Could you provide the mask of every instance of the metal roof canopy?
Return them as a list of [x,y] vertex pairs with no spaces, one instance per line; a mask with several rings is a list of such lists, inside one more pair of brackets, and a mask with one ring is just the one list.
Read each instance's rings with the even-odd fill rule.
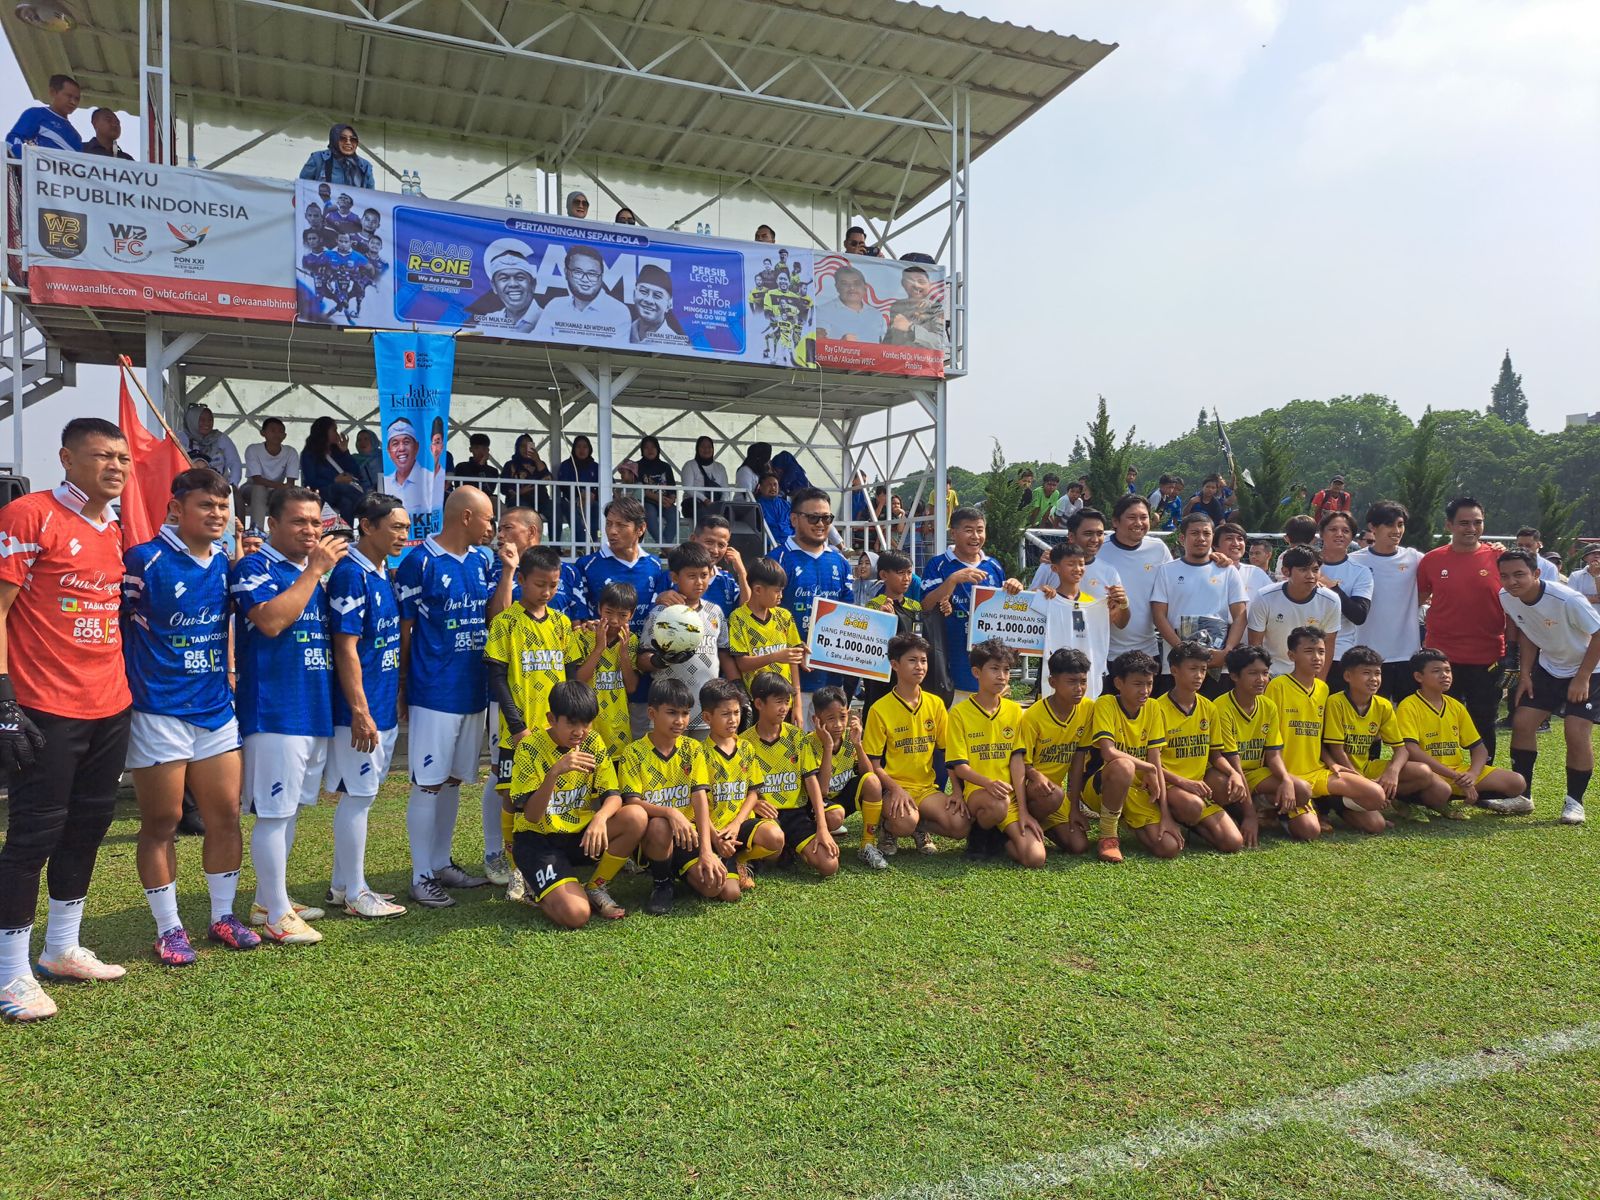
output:
[[66,37],[23,25],[6,4],[0,18],[31,88],[42,96],[47,75],[64,70],[82,78],[92,95],[140,112],[141,42],[158,50],[150,56],[155,107],[170,114],[173,92],[235,105],[310,108],[472,139],[517,141],[538,148],[554,172],[578,153],[723,177],[748,178],[852,197],[861,214],[890,220],[939,190],[953,171],[949,145],[970,106],[970,162],[1108,55],[1114,46],[896,0],[702,0],[694,4],[655,0],[255,0],[79,0],[82,24]]

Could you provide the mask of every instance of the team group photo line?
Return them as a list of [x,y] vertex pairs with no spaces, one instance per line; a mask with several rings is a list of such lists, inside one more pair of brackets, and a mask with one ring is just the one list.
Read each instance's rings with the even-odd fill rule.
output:
[[[718,505],[684,506],[690,536],[658,557],[644,543],[676,540],[678,511],[659,488],[553,513],[517,485],[491,484],[487,436],[471,438],[480,483],[455,483],[422,537],[404,499],[362,479],[331,418],[318,420],[304,452],[285,451],[283,422],[269,418],[240,471],[204,417],[148,541],[124,537],[137,469],[122,427],[79,417],[61,431],[62,483],[0,507],[0,769],[9,781],[9,821],[0,850],[0,1014],[17,1023],[55,1016],[62,984],[124,977],[79,940],[93,873],[126,773],[138,803],[137,870],[154,921],[156,961],[175,968],[197,961],[178,903],[178,833],[197,831],[209,905],[205,938],[230,951],[319,943],[329,911],[377,921],[456,905],[455,892],[492,885],[561,929],[628,915],[615,889],[663,917],[682,899],[738,903],[768,870],[838,873],[849,820],[858,814],[855,860],[869,872],[964,841],[968,859],[1037,870],[1058,854],[1170,859],[1196,847],[1241,854],[1270,835],[1308,844],[1337,828],[1378,837],[1395,823],[1529,815],[1538,732],[1559,720],[1567,755],[1561,824],[1583,823],[1600,652],[1600,544],[1565,582],[1529,528],[1509,547],[1484,540],[1484,504],[1458,495],[1444,507],[1448,542],[1426,553],[1402,544],[1409,513],[1382,499],[1357,516],[1340,480],[1290,523],[1281,555],[1236,524],[1219,480],[1171,510],[1168,484],[1146,497],[1133,483],[1103,511],[1078,492],[1040,522],[1060,530],[1026,589],[989,553],[984,512],[949,495],[948,549],[923,559],[841,538],[829,494],[802,481],[788,490],[758,443],[730,483],[709,437],[695,448],[700,478],[762,505],[772,550],[746,562]],[[404,898],[376,890],[367,879],[368,820],[404,738],[411,884]],[[325,791],[336,798],[327,893],[296,901],[289,883],[325,868],[291,867],[298,815]],[[481,802],[482,859],[464,866],[452,857],[463,787]],[[551,523],[594,523],[600,548],[569,562],[544,542]],[[238,905],[246,811],[255,895]],[[1040,658],[1038,697],[1014,676],[1021,654]],[[851,507],[886,512],[858,475]],[[42,874],[49,912],[37,948],[33,934]],[[1509,766],[1497,759],[1497,726],[1510,724]]]

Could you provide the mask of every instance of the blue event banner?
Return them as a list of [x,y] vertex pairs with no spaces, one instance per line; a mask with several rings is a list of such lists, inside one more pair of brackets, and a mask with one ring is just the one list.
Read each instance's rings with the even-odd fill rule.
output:
[[381,490],[402,500],[411,520],[411,546],[440,531],[444,501],[448,420],[455,363],[455,340],[448,334],[405,332],[379,332],[373,337],[379,400],[382,459]]

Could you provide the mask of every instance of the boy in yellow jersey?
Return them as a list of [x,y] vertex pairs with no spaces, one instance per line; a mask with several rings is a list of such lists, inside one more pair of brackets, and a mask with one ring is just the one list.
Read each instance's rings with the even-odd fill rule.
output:
[[[546,727],[520,738],[514,752],[511,791],[516,806],[512,852],[519,873],[526,879],[533,902],[552,923],[568,928],[582,927],[594,915],[617,920],[627,913],[610,895],[607,886],[643,836],[647,822],[643,810],[623,804],[612,763],[591,729],[599,708],[592,690],[575,680],[556,684],[547,697]],[[577,867],[594,865],[586,886],[578,885]]]
[[750,688],[756,723],[739,736],[752,752],[763,773],[762,798],[754,810],[758,816],[774,816],[783,833],[785,859],[796,855],[825,878],[837,873],[839,862],[838,848],[828,826],[821,780],[833,771],[826,738],[821,743],[784,719],[793,708],[796,691],[779,673],[760,672]]
[[1128,651],[1116,657],[1109,665],[1113,691],[1096,699],[1088,741],[1101,759],[1084,784],[1085,801],[1100,812],[1099,859],[1107,863],[1122,863],[1118,823],[1125,819],[1144,847],[1157,858],[1170,859],[1182,851],[1185,837],[1168,810],[1161,756],[1166,734],[1159,708],[1149,702],[1157,671],[1157,662],[1143,651]]
[[1232,689],[1213,703],[1218,727],[1219,752],[1205,780],[1237,825],[1246,848],[1257,846],[1259,835],[1257,795],[1279,807],[1292,807],[1296,801],[1296,787],[1283,762],[1281,723],[1274,703],[1265,696],[1273,658],[1264,646],[1236,646],[1225,658]]
[[[793,687],[797,685],[797,673],[806,656],[793,617],[781,602],[788,578],[784,568],[772,559],[760,558],[749,564],[747,571],[749,594],[747,601],[731,612],[725,627],[725,647],[731,655],[747,689],[751,689],[757,676],[764,672],[777,674]],[[797,707],[790,718],[798,723]]]
[[774,815],[755,816],[764,775],[749,744],[740,739],[737,731],[743,715],[744,694],[741,684],[728,679],[707,681],[700,693],[701,710],[708,727],[708,737],[702,748],[710,790],[712,836],[725,867],[736,875],[741,891],[755,887],[755,879],[748,863],[781,854],[785,841]]
[[[1387,803],[1380,786],[1359,773],[1324,761],[1322,733],[1327,693],[1327,636],[1317,627],[1304,626],[1291,629],[1284,644],[1291,670],[1272,679],[1265,694],[1278,711],[1283,741],[1282,760],[1296,787],[1296,798],[1289,811],[1279,810],[1285,830],[1297,840],[1310,841],[1332,828],[1323,822],[1325,814],[1338,806],[1354,818],[1350,824],[1366,832],[1381,832],[1385,824],[1379,815],[1372,821],[1354,814],[1384,808]],[[1339,805],[1338,800],[1349,800],[1349,806]]]
[[1206,685],[1212,650],[1196,642],[1186,641],[1168,649],[1168,667],[1173,680],[1173,689],[1152,703],[1159,708],[1166,739],[1160,757],[1167,789],[1167,809],[1178,823],[1200,834],[1212,847],[1224,853],[1235,853],[1244,848],[1243,838],[1231,816],[1222,807],[1207,780],[1214,758],[1220,757],[1221,742],[1213,703],[1199,692]]
[[894,688],[872,706],[867,718],[863,744],[883,794],[883,828],[892,836],[916,836],[919,852],[937,852],[927,836],[928,830],[955,839],[965,839],[971,831],[971,818],[965,806],[938,789],[938,770],[942,766],[947,736],[947,711],[941,698],[921,688],[929,667],[929,642],[916,634],[898,634],[889,642],[888,652],[895,681]]
[[644,810],[649,818],[641,845],[654,884],[645,911],[654,916],[667,915],[674,906],[676,880],[682,878],[698,895],[733,902],[742,894],[736,877],[730,877],[713,841],[709,800],[710,783],[699,743],[686,735],[696,702],[682,680],[658,677],[652,681],[646,700],[650,728],[645,736],[630,744],[617,762],[618,783],[627,802]]
[[995,637],[972,647],[968,661],[979,690],[956,704],[948,716],[946,764],[974,824],[968,839],[968,856],[990,858],[1004,852],[1022,867],[1039,868],[1045,864],[1045,843],[1039,823],[1025,807],[1012,782],[1012,761],[1023,756],[1020,740],[1023,712],[1010,695],[1010,672],[1017,659],[1016,651]]
[[[1493,810],[1525,795],[1528,783],[1518,773],[1489,765],[1488,751],[1463,704],[1446,694],[1453,680],[1451,664],[1442,651],[1425,647],[1411,656],[1411,668],[1419,691],[1401,701],[1395,710],[1410,761],[1420,763],[1451,787],[1451,796]],[[1505,811],[1520,812],[1530,811],[1520,806]]]
[[[1070,853],[1081,854],[1087,850],[1087,819],[1081,806],[1082,759],[1078,747],[1087,740],[1095,702],[1087,698],[1091,664],[1089,656],[1081,650],[1063,648],[1052,652],[1046,665],[1051,692],[1024,711],[1019,739],[1019,751],[1011,760],[1012,791],[1024,795],[1029,811],[1040,824],[1042,834]],[[1075,787],[1069,788],[1069,775],[1076,755],[1079,761]]]
[[[1403,796],[1430,808],[1449,810],[1449,785],[1420,763],[1410,762],[1393,704],[1379,693],[1383,680],[1384,657],[1377,650],[1358,644],[1345,652],[1335,670],[1344,678],[1345,690],[1330,695],[1325,708],[1323,735],[1324,759],[1376,783],[1382,792],[1387,806]],[[1342,816],[1354,828],[1372,832],[1382,831],[1371,824],[1377,811],[1350,812],[1347,807]],[[1382,755],[1386,744],[1391,754],[1387,760]]]
[[639,676],[636,667],[638,640],[629,627],[637,601],[637,589],[624,581],[614,581],[603,586],[598,601],[599,621],[591,626],[574,630],[568,662],[569,676],[593,687],[599,704],[596,731],[613,757],[619,755],[631,741],[628,698],[638,686]]
[[[568,616],[549,607],[561,581],[561,558],[553,548],[534,545],[523,552],[517,565],[522,598],[511,603],[491,621],[483,651],[490,693],[500,712],[495,761],[497,790],[499,794],[499,841],[492,846],[486,844],[485,873],[492,882],[508,884],[510,900],[526,900],[526,881],[515,875],[510,853],[515,815],[511,787],[515,745],[531,732],[545,729],[550,690],[566,679],[566,663],[572,629]],[[486,818],[486,839],[490,828]]]
[[826,754],[832,763],[829,777],[819,779],[823,794],[824,812],[830,832],[836,839],[848,816],[860,808],[863,817],[861,846],[858,853],[859,860],[873,870],[887,869],[888,864],[877,844],[882,807],[880,786],[862,747],[863,731],[860,720],[851,710],[848,698],[842,688],[831,686],[814,692],[812,705],[814,728],[811,736],[816,743],[819,763]]

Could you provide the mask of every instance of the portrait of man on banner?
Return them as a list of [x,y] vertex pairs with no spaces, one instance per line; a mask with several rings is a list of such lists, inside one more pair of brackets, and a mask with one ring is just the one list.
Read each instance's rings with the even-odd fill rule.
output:
[[412,545],[440,530],[444,500],[445,442],[455,360],[455,341],[451,335],[398,332],[373,335],[380,405],[381,444],[383,459],[381,490],[400,499],[411,517]]

